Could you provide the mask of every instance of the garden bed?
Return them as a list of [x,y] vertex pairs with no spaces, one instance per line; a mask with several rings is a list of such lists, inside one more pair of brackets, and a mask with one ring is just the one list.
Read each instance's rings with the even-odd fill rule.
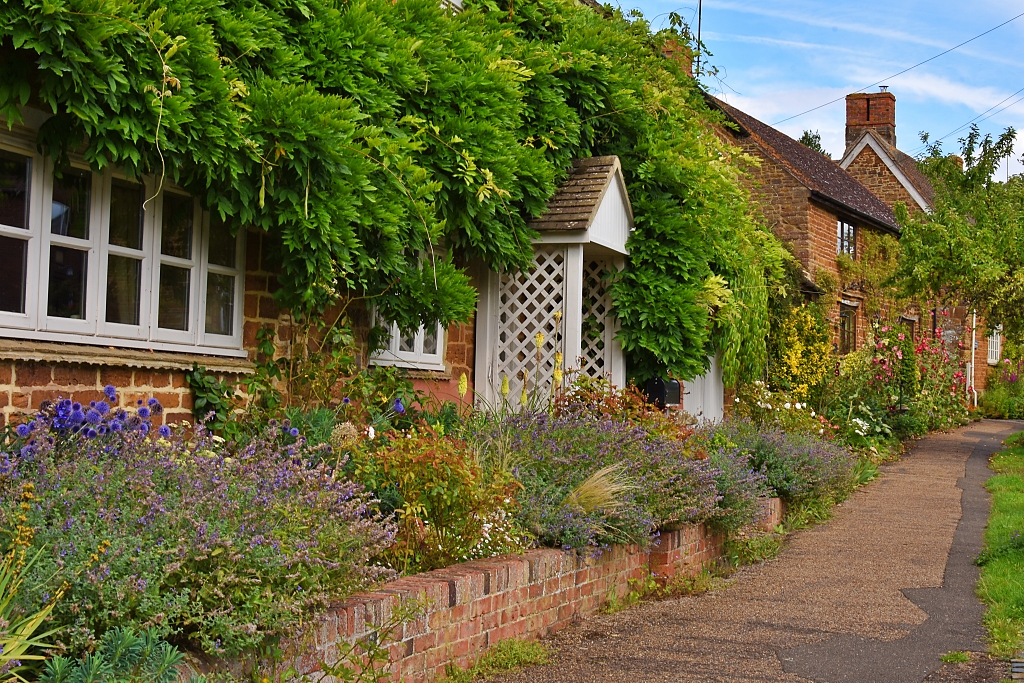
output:
[[[533,549],[520,556],[507,556],[469,562],[391,581],[372,593],[359,594],[331,608],[306,638],[285,645],[286,659],[278,668],[300,676],[315,676],[338,661],[348,645],[375,636],[404,602],[419,601],[420,615],[395,629],[388,649],[394,678],[414,683],[438,681],[448,665],[466,668],[488,647],[507,638],[541,638],[601,609],[613,597],[621,599],[630,591],[629,579],[641,579],[650,572],[659,577],[697,574],[724,559],[724,535],[701,523],[662,533],[657,544],[645,549],[635,545],[614,545],[596,557],[552,549]],[[763,526],[770,529],[781,522],[782,506],[778,498],[765,501]],[[235,663],[235,673],[241,673],[242,665]],[[196,663],[198,670],[210,667]]]

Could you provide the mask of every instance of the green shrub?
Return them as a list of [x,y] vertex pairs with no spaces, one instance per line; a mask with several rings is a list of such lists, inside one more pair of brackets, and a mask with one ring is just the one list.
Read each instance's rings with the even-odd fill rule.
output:
[[354,478],[379,494],[387,513],[395,512],[399,528],[396,544],[385,554],[392,566],[403,572],[418,572],[443,567],[465,560],[524,550],[525,535],[514,521],[517,484],[510,472],[496,467],[484,467],[470,444],[454,436],[441,436],[428,428],[422,427],[403,433],[392,433],[388,444],[374,452],[355,452],[351,464]]
[[[95,653],[88,654],[80,661],[56,655],[46,663],[44,672],[40,677],[40,683],[172,683],[178,680],[177,666],[183,661],[183,656],[175,647],[161,640],[151,628],[138,635],[130,628],[116,628],[105,633]],[[192,677],[192,683],[205,683],[205,677]]]
[[816,436],[798,432],[788,433],[780,428],[759,428],[749,422],[741,420],[730,420],[718,427],[728,440],[749,454],[751,467],[765,475],[771,488],[781,497],[789,501],[798,499],[845,495],[851,486],[856,463],[855,457],[841,445],[824,440]]

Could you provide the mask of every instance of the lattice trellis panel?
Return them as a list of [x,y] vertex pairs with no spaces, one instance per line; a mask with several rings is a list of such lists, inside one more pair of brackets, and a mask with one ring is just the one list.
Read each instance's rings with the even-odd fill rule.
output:
[[[562,311],[566,293],[567,251],[565,247],[539,248],[535,253],[536,268],[530,273],[501,273],[499,290],[499,314],[496,382],[500,382],[503,375],[508,377],[510,388],[509,401],[518,402],[523,384],[522,374],[525,370],[528,390],[531,394],[539,388],[542,393],[550,391],[555,351],[564,352],[564,337],[556,327],[554,312]],[[546,336],[541,351],[539,373],[535,335],[540,331]]]
[[584,260],[583,275],[582,347],[582,372],[592,377],[603,377],[611,372],[611,349],[610,338],[612,321],[610,312],[611,302],[606,283],[602,278],[607,273],[607,264],[602,260]]

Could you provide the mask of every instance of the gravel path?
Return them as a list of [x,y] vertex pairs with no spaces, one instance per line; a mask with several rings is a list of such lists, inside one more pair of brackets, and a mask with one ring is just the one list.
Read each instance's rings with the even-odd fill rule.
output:
[[[899,462],[884,468],[884,476],[843,502],[830,523],[792,535],[778,559],[738,571],[728,585],[699,596],[648,604],[616,614],[590,618],[554,636],[550,642],[556,650],[550,665],[531,668],[499,680],[509,683],[752,681],[918,683],[940,666],[939,655],[952,649],[983,651],[980,605],[972,595],[976,572],[972,563],[988,507],[987,493],[979,486],[986,476],[985,461],[1003,438],[1024,427],[1024,423],[984,421],[953,433],[928,436]],[[971,675],[959,678],[946,666],[932,680],[988,680]],[[961,525],[961,485],[968,491]],[[944,586],[948,558],[950,569]]]

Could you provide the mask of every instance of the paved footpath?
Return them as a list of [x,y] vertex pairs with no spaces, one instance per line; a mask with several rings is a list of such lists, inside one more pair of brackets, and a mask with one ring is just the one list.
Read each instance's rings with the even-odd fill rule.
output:
[[506,683],[677,682],[734,682],[919,683],[940,666],[940,655],[952,650],[984,651],[983,607],[973,594],[978,571],[973,562],[979,551],[990,500],[982,485],[989,475],[987,457],[1000,448],[1001,440],[1024,427],[1022,422],[983,421],[955,432],[928,436],[900,461],[883,468],[884,475],[837,508],[833,521],[792,535],[778,559],[742,569],[727,586],[702,595],[644,605],[615,614],[590,618],[554,636],[552,664],[528,669],[503,679]]

